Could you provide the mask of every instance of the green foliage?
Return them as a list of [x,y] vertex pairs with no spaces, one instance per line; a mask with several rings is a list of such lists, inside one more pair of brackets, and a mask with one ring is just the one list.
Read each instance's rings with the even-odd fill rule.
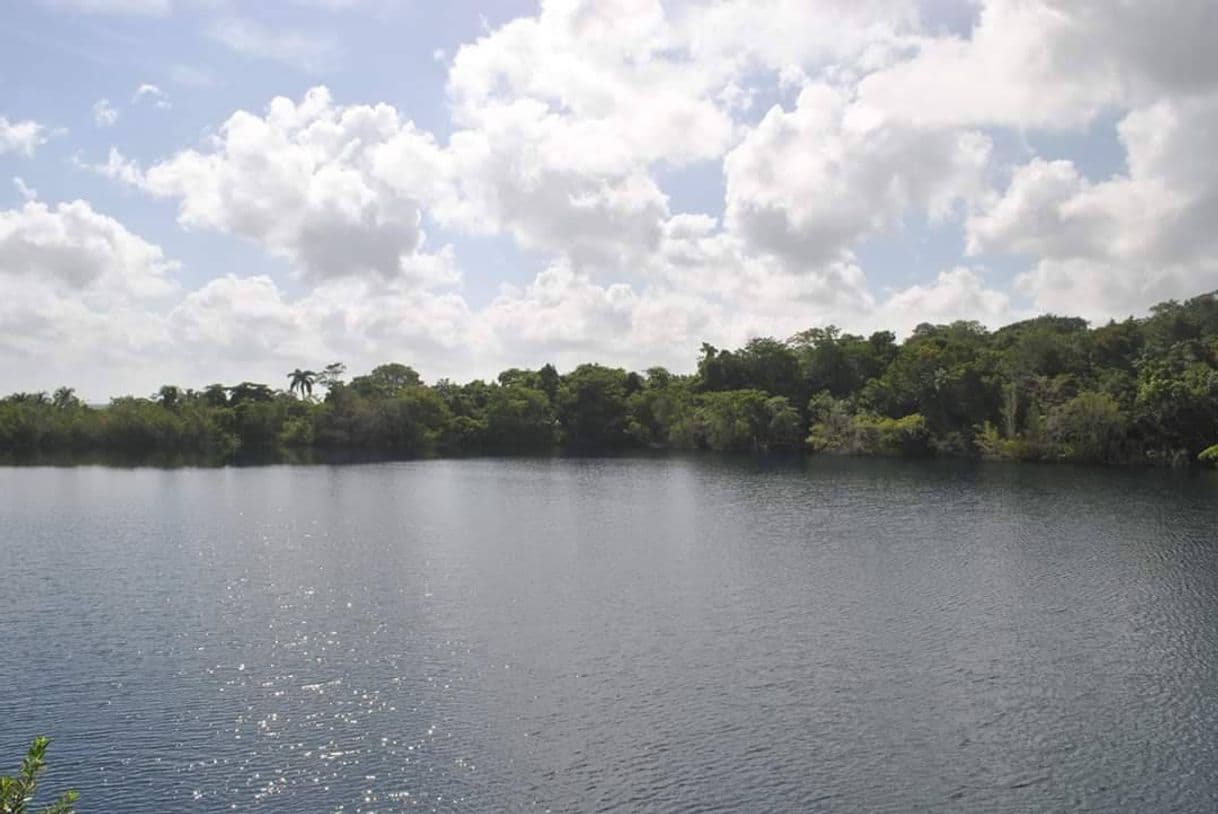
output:
[[337,386],[329,392],[326,404],[317,406],[314,444],[321,446],[358,448],[391,452],[402,455],[425,455],[434,451],[447,431],[452,415],[441,394],[430,388],[414,385],[390,390],[391,395],[378,398],[362,396],[354,387]]
[[775,396],[766,400],[765,404],[767,423],[764,434],[764,446],[769,449],[797,449],[801,442],[803,422],[799,412],[791,406],[787,398],[780,396]]
[[1209,363],[1192,359],[1192,348],[1173,344],[1167,357],[1144,362],[1139,371],[1135,407],[1142,431],[1156,448],[1158,455],[1169,455],[1176,451],[1195,454],[1205,448],[1218,434],[1218,371]]
[[[556,419],[546,392],[522,384],[509,384],[491,388],[485,406],[484,448],[495,451],[549,450],[556,441]],[[541,384],[534,376],[533,382]]]
[[1109,394],[1085,391],[1051,410],[1046,423],[1046,430],[1058,456],[1069,460],[1093,463],[1118,461],[1120,457],[1120,446],[1125,435],[1128,421],[1119,404]]
[[[830,326],[806,329],[785,341],[760,336],[733,350],[703,344],[694,374],[680,375],[658,367],[640,373],[588,363],[562,375],[553,365],[505,370],[493,382],[440,380],[429,386],[405,363],[384,364],[345,383],[342,363],[289,372],[287,392],[254,382],[210,385],[198,391],[165,385],[151,398],[118,398],[105,407],[88,407],[70,390],[17,393],[0,400],[0,453],[15,455],[104,451],[130,455],[195,454],[230,456],[239,451],[318,447],[363,449],[413,456],[446,453],[547,453],[556,448],[592,453],[642,447],[760,450],[798,449],[839,454],[979,456],[1019,460],[1178,464],[1218,458],[1211,445],[1218,436],[1218,295],[1153,307],[1151,316],[1089,328],[1082,319],[1048,315],[989,331],[977,323],[922,324],[901,344],[889,331],[855,336]],[[314,386],[326,388],[324,401],[311,398]]]
[[[50,742],[46,737],[38,737],[34,741],[20,767],[17,776],[0,776],[0,814],[33,814],[32,806],[40,777],[46,769],[45,754]],[[75,791],[69,790],[48,806],[38,810],[40,814],[73,814],[78,795]]]
[[315,440],[313,421],[308,416],[301,416],[287,419],[278,435],[278,443],[286,447],[308,447],[313,445]]
[[350,384],[351,389],[364,398],[375,399],[393,398],[409,388],[415,388],[422,384],[418,373],[413,368],[399,363],[391,363],[376,367],[368,375],[355,377]]
[[760,390],[750,389],[706,393],[701,396],[696,418],[701,431],[700,437],[703,445],[714,450],[749,450],[764,449],[766,445],[770,416],[767,406],[768,395]]
[[812,421],[806,441],[808,448],[814,452],[831,454],[923,457],[931,453],[930,434],[925,418],[916,412],[896,419],[869,413],[852,414],[845,402],[824,392],[811,399],[809,410]]
[[621,449],[635,443],[629,432],[629,420],[627,412],[627,375],[624,370],[584,363],[562,378],[556,394],[556,409],[566,445],[575,450],[585,451]]
[[870,381],[879,376],[896,357],[899,350],[892,332],[877,332],[866,338],[850,334],[841,334],[835,326],[823,328],[813,328],[797,334],[788,341],[797,355],[806,393],[826,392],[836,397],[844,397],[860,390]]
[[268,385],[246,381],[227,389],[229,393],[228,404],[235,407],[248,403],[270,402],[274,397],[274,392]]

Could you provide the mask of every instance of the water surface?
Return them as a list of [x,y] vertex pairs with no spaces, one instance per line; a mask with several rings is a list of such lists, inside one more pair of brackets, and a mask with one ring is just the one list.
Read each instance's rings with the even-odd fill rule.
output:
[[1083,811],[1212,811],[1218,809],[1218,478],[1159,472],[862,460],[768,460],[706,456],[660,458],[430,461],[357,466],[200,469],[0,468],[0,760],[11,765],[35,733],[54,736],[48,789],[72,782],[82,791],[81,812],[509,810]]

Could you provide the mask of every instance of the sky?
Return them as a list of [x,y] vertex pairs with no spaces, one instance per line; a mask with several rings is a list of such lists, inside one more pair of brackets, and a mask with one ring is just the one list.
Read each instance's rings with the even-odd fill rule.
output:
[[356,374],[389,360],[410,364],[428,380],[491,378],[502,368],[590,362],[690,371],[703,341],[722,347],[829,324],[857,333],[968,319],[993,327],[1046,312],[1103,322],[1218,288],[1218,48],[1218,5],[1210,0],[377,0],[14,0],[0,19],[0,392],[70,386],[89,398],[254,379],[283,387],[286,371],[342,361]]

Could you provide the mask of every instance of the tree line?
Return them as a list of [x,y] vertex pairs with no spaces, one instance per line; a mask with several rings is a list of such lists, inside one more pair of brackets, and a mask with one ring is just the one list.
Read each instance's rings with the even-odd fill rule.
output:
[[825,454],[979,457],[1018,460],[1179,465],[1190,462],[1218,463],[1218,293],[1155,305],[1148,316],[1092,327],[1083,319],[1048,315],[989,331],[975,321],[919,325],[903,343],[887,330],[861,336],[828,327],[809,329],[784,340],[758,337],[733,350],[702,344],[694,374],[675,374],[657,366],[640,373],[589,363],[562,374],[552,366],[505,370],[493,381],[426,383],[406,364],[390,363],[348,379],[343,364],[288,373],[286,389],[252,381],[187,390],[169,384],[150,397],[117,397],[105,406],[87,406],[67,387],[51,393],[16,393],[0,400],[0,450],[12,456],[41,453],[199,453],[223,459],[241,452],[292,449],[368,450],[398,456],[569,452],[598,453],[649,447],[725,450],[797,450]]

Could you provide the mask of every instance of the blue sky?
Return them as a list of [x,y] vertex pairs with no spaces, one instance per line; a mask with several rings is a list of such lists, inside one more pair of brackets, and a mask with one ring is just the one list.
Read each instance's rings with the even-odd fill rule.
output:
[[723,346],[831,322],[858,331],[964,318],[997,324],[1050,310],[1100,320],[1143,312],[1158,299],[1189,296],[1218,287],[1213,238],[1198,226],[1218,210],[1218,175],[1196,144],[1218,121],[1218,61],[1203,38],[1217,12],[1204,0],[1109,5],[1099,0],[754,0],[572,0],[421,3],[380,0],[31,0],[10,5],[0,25],[0,347],[9,391],[75,383],[93,397],[159,385],[279,377],[280,370],[343,359],[354,369],[390,360],[414,364],[427,378],[488,376],[504,366],[587,361],[688,370],[703,339]]

